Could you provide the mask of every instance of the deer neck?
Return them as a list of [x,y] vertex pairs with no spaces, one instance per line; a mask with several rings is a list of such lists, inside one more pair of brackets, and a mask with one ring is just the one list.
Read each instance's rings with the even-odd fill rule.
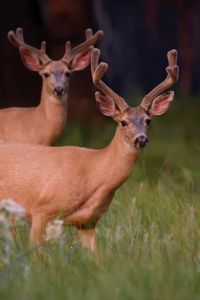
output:
[[125,139],[122,129],[118,126],[114,137],[112,141],[105,150],[106,152],[106,161],[109,166],[108,175],[109,173],[112,181],[113,181],[113,185],[116,187],[120,186],[130,175],[131,173],[139,153],[139,151],[129,144],[127,142]]
[[45,115],[47,119],[51,120],[55,120],[57,115],[58,118],[61,118],[62,115],[64,119],[65,118],[67,107],[67,102],[68,94],[66,93],[63,95],[61,99],[58,99],[52,92],[47,89],[45,84],[43,83],[42,89],[41,100],[40,104],[39,105],[39,109],[42,110]]

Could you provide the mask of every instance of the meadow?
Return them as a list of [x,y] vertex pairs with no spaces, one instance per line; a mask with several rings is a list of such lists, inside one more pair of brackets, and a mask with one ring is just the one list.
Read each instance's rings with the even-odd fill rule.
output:
[[[30,248],[28,239],[29,225],[23,222],[17,223],[14,227],[14,241],[10,241],[8,236],[0,236],[0,300],[52,300],[56,299],[79,300],[141,299],[166,300],[173,299],[190,300],[200,299],[200,103],[199,99],[192,99],[185,101],[178,99],[166,115],[154,119],[149,129],[149,144],[141,154],[130,178],[117,192],[108,211],[98,224],[97,242],[98,250],[94,255],[81,247],[73,228],[66,227],[64,237],[60,241],[37,248]],[[80,124],[72,124],[68,126],[60,144],[84,145],[90,147],[103,147],[109,142],[115,130],[114,122],[105,122],[105,124],[89,126],[84,126]]]

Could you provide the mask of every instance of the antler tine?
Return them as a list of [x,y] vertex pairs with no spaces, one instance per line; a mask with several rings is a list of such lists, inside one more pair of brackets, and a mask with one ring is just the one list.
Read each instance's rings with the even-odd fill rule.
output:
[[30,50],[38,54],[39,54],[39,50],[31,46],[30,46],[24,42],[23,33],[23,29],[21,28],[17,28],[16,30],[16,34],[14,31],[9,31],[8,34],[8,38],[12,44],[18,48],[22,47]]
[[40,52],[46,53],[46,42],[44,41],[42,41],[41,45]]
[[90,28],[88,28],[88,30],[87,28],[85,32],[86,40],[90,38],[91,36],[92,38],[93,32],[94,31]]
[[177,52],[175,49],[171,49],[173,50],[168,51],[167,55],[168,63],[168,67],[166,68],[167,76],[163,82],[162,82],[157,86],[149,93],[144,97],[140,105],[140,107],[146,111],[147,111],[153,100],[156,97],[164,91],[169,88],[177,82],[179,75],[179,68],[177,64]]
[[177,82],[179,75],[179,68],[177,64],[177,59],[178,55],[176,50],[175,49],[171,49],[173,50],[168,51],[167,56],[169,64],[169,65],[166,69],[166,70],[168,73],[172,81],[172,84],[175,84]]
[[[85,41],[72,49],[71,50],[70,54],[67,48],[65,52],[65,53],[62,59],[64,61],[70,62],[73,57],[82,51],[83,51],[89,48],[95,44],[96,42],[100,40],[100,39],[103,35],[103,31],[102,30],[98,30],[93,36],[93,32],[92,29],[86,29],[85,33],[86,39]],[[66,44],[67,45],[68,41]]]
[[17,28],[16,32],[16,36],[17,40],[21,43],[24,43],[23,33],[23,29],[21,28]]
[[37,55],[39,57],[43,64],[45,64],[51,61],[47,54],[46,53],[46,42],[43,41],[41,44],[41,48],[39,49],[36,48],[31,46],[24,42],[23,31],[23,29],[21,28],[17,28],[16,30],[16,34],[14,31],[9,31],[8,34],[8,38],[11,43],[16,47],[20,49],[21,47],[30,51]]
[[108,68],[108,66],[106,63],[102,62],[98,65],[100,54],[101,53],[99,49],[95,48],[94,48],[92,52],[91,65],[91,70],[93,82],[96,87],[103,93],[106,95],[111,97],[114,101],[118,108],[122,111],[126,110],[129,107],[125,100],[116,93],[101,80],[101,79],[106,72]]
[[99,49],[95,48],[94,48],[92,52],[91,61],[91,70],[93,81],[94,79],[94,74],[96,69],[97,69],[100,56],[101,53]]
[[67,41],[65,45],[65,53],[62,59],[64,61],[70,61],[71,53],[71,42],[69,41]]
[[8,34],[8,38],[11,43],[16,47],[20,47],[21,43],[23,43],[23,29],[21,28],[17,28],[16,33],[16,35],[14,31],[9,31]]
[[86,35],[86,40],[82,43],[72,49],[72,56],[76,56],[75,55],[83,50],[84,50],[90,47],[91,46],[92,46],[103,36],[103,32],[102,30],[98,30],[93,36],[92,31],[91,29],[87,29],[85,33]]

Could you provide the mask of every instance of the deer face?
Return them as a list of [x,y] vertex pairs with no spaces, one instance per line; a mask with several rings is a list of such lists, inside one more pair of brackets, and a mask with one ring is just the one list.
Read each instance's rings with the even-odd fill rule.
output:
[[[54,61],[49,58],[46,52],[46,43],[44,40],[41,44],[41,48],[38,49],[29,45],[24,41],[23,32],[23,28],[17,28],[16,32],[10,31],[8,33],[8,38],[13,45],[19,49],[22,60],[24,64],[29,70],[37,72],[41,75],[43,79],[44,87],[48,93],[49,98],[55,100],[55,97],[62,101],[66,101],[67,97],[66,98],[69,84],[69,74],[75,71],[79,71],[85,69],[90,63],[92,50],[92,46],[102,37],[103,33],[100,29],[93,36],[93,31],[88,28],[85,32],[86,40],[72,49],[70,41],[67,41],[65,47],[65,53],[63,57],[58,61]],[[65,3],[62,0],[61,3]]]
[[167,56],[168,60],[167,75],[166,79],[155,87],[151,92],[144,97],[140,105],[135,108],[129,107],[125,100],[116,93],[102,81],[102,76],[106,73],[108,66],[107,64],[103,62],[99,63],[100,54],[100,50],[94,48],[92,53],[91,64],[91,72],[94,85],[100,90],[95,95],[97,104],[102,114],[112,117],[117,122],[123,137],[128,144],[135,147],[138,150],[144,148],[148,141],[147,134],[147,128],[152,117],[164,114],[168,109],[174,98],[174,92],[172,91],[164,94],[160,94],[173,85],[178,79],[179,73],[179,69],[176,64],[177,60],[177,53],[175,49],[168,51]]
[[120,127],[124,137],[127,143],[136,147],[136,149],[143,149],[148,142],[147,133],[148,124],[149,125],[151,120],[149,116],[139,107],[135,107],[137,108],[129,108],[126,112],[119,114],[118,119],[117,121]]
[[69,77],[71,72],[68,67],[64,62],[60,61],[52,61],[52,62],[48,64],[39,72],[43,79],[44,84],[47,91],[50,93],[54,94],[56,97],[60,99],[64,99],[64,97],[63,96],[67,94],[68,89],[69,85]]
[[47,92],[55,97],[60,100],[65,102],[67,100],[67,96],[69,85],[69,78],[71,73],[75,71],[79,71],[85,69],[89,65],[91,58],[91,48],[88,49],[77,54],[69,61],[62,59],[58,61],[49,60],[46,64],[43,64],[38,56],[34,54],[34,52],[20,47],[20,52],[23,62],[26,67],[32,71],[36,71],[42,76],[44,85]]
[[96,92],[96,101],[98,106],[100,110],[104,115],[112,117],[118,124],[120,128],[122,135],[127,143],[132,146],[139,150],[145,147],[148,142],[147,133],[147,129],[150,123],[152,117],[164,114],[168,109],[170,105],[174,98],[174,92],[170,91],[170,92],[161,95],[155,98],[148,109],[149,110],[145,110],[139,106],[134,108],[127,105],[125,109],[121,110],[116,106],[115,102],[111,97],[102,95],[100,92]]

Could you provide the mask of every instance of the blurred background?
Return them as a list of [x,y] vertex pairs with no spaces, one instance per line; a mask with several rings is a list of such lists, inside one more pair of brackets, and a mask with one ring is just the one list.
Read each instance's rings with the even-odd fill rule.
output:
[[[144,94],[150,90],[166,76],[165,69],[167,63],[166,56],[167,51],[173,48],[177,49],[179,54],[178,63],[181,71],[179,83],[176,88],[179,95],[189,101],[189,96],[199,96],[200,89],[200,1],[174,0],[145,0],[141,1],[131,0],[29,0],[12,1],[0,1],[0,53],[1,57],[0,64],[0,107],[19,106],[30,106],[37,105],[40,99],[41,87],[41,78],[35,73],[28,71],[22,63],[17,49],[10,44],[7,38],[7,32],[19,26],[24,28],[25,41],[39,48],[41,40],[47,40],[47,52],[52,59],[58,59],[63,56],[65,43],[69,39],[75,46],[84,39],[84,30],[89,27],[95,30],[103,29],[105,33],[102,42],[98,45],[102,52],[102,59],[108,63],[110,67],[105,79],[112,88],[126,98],[133,105],[137,103]],[[96,107],[94,99],[94,88],[91,82],[90,69],[73,74],[70,85],[69,106],[69,121],[77,120],[89,123],[98,120],[101,116]]]
[[[88,27],[104,30],[105,34],[99,46],[102,52],[102,59],[110,65],[105,81],[132,105],[137,105],[143,96],[166,77],[167,51],[173,48],[177,49],[179,54],[180,78],[175,87],[175,100],[166,114],[154,119],[149,129],[149,144],[142,152],[130,178],[117,193],[110,209],[98,226],[98,255],[91,256],[81,250],[75,236],[70,234],[69,228],[66,229],[65,243],[52,244],[42,248],[39,257],[33,251],[38,248],[29,248],[28,229],[26,225],[12,226],[12,232],[16,233],[15,244],[7,235],[5,240],[0,236],[0,299],[23,300],[85,299],[90,300],[171,299],[200,299],[200,133],[200,0],[34,0],[0,0],[0,107],[37,105],[40,101],[41,85],[42,81],[38,74],[30,71],[24,67],[17,49],[11,45],[7,39],[7,32],[20,26],[24,28],[25,41],[39,48],[41,40],[47,40],[47,53],[53,60],[63,57],[65,42],[69,39],[74,46],[84,40],[84,30]],[[89,67],[84,71],[73,73],[70,83],[69,108],[67,125],[62,138],[58,141],[58,145],[78,145],[94,148],[103,147],[108,144],[114,133],[117,124],[100,114],[96,106]]]

